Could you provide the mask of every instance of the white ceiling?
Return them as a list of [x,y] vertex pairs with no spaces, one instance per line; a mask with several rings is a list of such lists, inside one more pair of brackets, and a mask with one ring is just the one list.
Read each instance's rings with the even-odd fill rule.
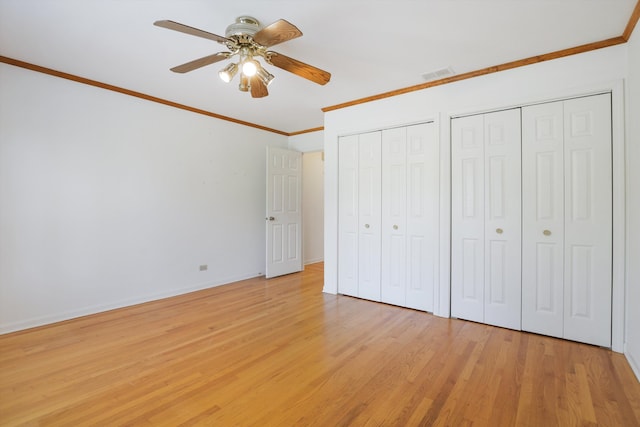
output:
[[[459,74],[507,62],[619,36],[624,32],[637,0],[249,0],[237,1],[191,0],[0,0],[0,55],[117,86],[285,132],[293,132],[323,126],[323,114],[321,108],[422,83],[422,73],[450,66]],[[184,74],[171,73],[168,68],[226,49],[215,42],[153,26],[153,21],[168,19],[224,36],[225,28],[240,15],[254,16],[265,26],[283,17],[303,31],[304,36],[276,46],[273,50],[331,72],[333,79],[324,87],[272,66],[266,66],[276,77],[266,98],[256,99],[237,90],[237,80],[227,85],[216,76],[224,61]]]

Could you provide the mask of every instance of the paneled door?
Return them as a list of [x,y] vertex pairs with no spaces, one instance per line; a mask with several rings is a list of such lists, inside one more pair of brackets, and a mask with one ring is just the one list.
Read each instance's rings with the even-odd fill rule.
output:
[[384,177],[382,184],[382,224],[381,301],[387,303],[404,306],[406,302],[407,260],[407,164],[406,127],[383,130],[382,137],[382,173]]
[[382,131],[382,251],[381,274],[381,298],[384,302],[426,311],[433,311],[433,297],[434,287],[437,282],[438,227],[439,195],[438,189],[439,163],[439,154],[435,128],[435,123],[431,122],[417,125],[386,130]]
[[358,285],[358,297],[376,301],[380,301],[380,264],[381,248],[380,244],[381,232],[381,132],[372,132],[359,135],[358,184],[358,238],[358,274],[359,280]]
[[611,347],[612,245],[612,211],[611,94],[573,99],[564,102],[565,212],[565,281],[564,338],[607,347]]
[[522,170],[523,174],[522,188],[523,194],[523,232],[522,329],[529,331],[557,337],[563,337],[564,295],[564,135],[563,106],[561,102],[526,107],[522,109],[523,135],[523,144],[522,148],[523,160]]
[[338,246],[338,291],[342,294],[349,295],[376,301],[380,301],[380,261],[381,175],[381,132],[373,132],[364,134],[339,137],[339,168],[338,173],[339,195],[338,218],[339,225]]
[[267,147],[266,206],[266,267],[265,274],[267,278],[274,277],[295,272],[302,271],[302,238],[301,234],[302,226],[301,198],[302,160],[301,153],[276,147]]
[[452,286],[452,316],[514,329],[521,329],[521,191],[520,186],[521,168],[520,108],[452,119]]
[[523,108],[523,222],[525,231],[523,237],[523,329],[530,331],[608,347],[611,343],[612,235],[611,104],[610,93]]
[[358,267],[359,227],[358,204],[359,148],[358,135],[340,137],[338,146],[339,154],[338,178],[339,186],[338,215],[338,292],[342,294],[357,297],[358,293]]
[[451,287],[451,315],[455,317],[484,323],[484,235],[485,231],[484,222],[485,204],[484,191],[484,118],[481,114],[452,120],[452,144],[451,148],[452,164],[451,168],[452,178],[452,198]]
[[520,330],[521,326],[521,142],[520,109],[513,109],[484,115],[485,141],[485,223],[485,252],[485,292],[484,296],[485,308],[485,323]]

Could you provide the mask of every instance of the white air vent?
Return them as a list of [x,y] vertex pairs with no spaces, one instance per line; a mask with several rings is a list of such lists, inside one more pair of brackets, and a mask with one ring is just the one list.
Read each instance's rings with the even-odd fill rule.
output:
[[442,79],[448,77],[453,76],[455,73],[452,67],[447,67],[422,74],[423,79],[427,81],[430,81]]

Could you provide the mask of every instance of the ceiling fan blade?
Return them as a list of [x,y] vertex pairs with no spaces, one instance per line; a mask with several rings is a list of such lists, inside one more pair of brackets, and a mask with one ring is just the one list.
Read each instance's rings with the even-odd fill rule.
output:
[[224,37],[182,24],[169,20],[160,20],[155,22],[154,21],[154,25],[192,35],[204,38],[218,42],[223,44],[231,40]]
[[294,25],[285,20],[281,19],[264,28],[258,32],[253,36],[253,40],[259,44],[268,47],[302,36],[302,32]]
[[267,56],[269,62],[275,66],[319,84],[324,85],[329,82],[331,75],[330,73],[302,62],[278,53],[270,51]]
[[171,68],[171,71],[178,73],[185,73],[214,63],[229,58],[229,52],[220,52],[215,54],[204,57],[182,64],[175,67]]
[[254,75],[250,80],[251,96],[254,98],[260,98],[268,96],[268,92],[267,87],[257,75]]

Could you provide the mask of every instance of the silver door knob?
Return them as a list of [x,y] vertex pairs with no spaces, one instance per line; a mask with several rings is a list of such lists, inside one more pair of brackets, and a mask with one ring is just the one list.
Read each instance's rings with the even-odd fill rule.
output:
[[503,233],[503,229],[499,228],[497,228],[496,231],[497,234],[501,234]]
[[365,224],[364,227],[368,229],[369,227],[370,229],[370,225],[369,224]]
[[270,217],[265,218],[265,220],[273,221],[276,219],[272,216]]
[[396,230],[398,230],[398,225],[393,225],[393,229]]
[[551,235],[551,231],[546,229],[543,232],[543,233],[545,236],[549,236]]

